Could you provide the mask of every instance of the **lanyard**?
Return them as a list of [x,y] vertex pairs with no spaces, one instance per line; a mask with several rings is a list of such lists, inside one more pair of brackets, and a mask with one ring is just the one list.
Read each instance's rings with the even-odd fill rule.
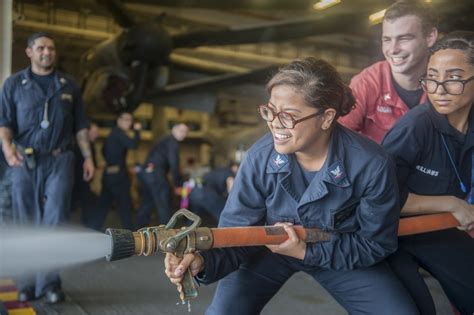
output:
[[[451,164],[453,168],[457,178],[459,182],[460,188],[463,193],[467,193],[467,189],[461,178],[453,158],[447,145],[444,135],[440,132],[444,146],[445,150],[447,153]],[[473,204],[474,198],[474,152],[471,156],[471,188],[467,197],[467,203],[472,204]]]
[[467,202],[470,204],[473,204],[474,200],[474,179],[474,152],[471,156],[471,188],[467,198]]

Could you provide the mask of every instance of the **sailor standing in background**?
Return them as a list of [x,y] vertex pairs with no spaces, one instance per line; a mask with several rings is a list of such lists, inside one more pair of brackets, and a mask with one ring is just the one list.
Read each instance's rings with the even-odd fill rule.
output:
[[203,211],[211,214],[216,221],[218,221],[221,212],[224,208],[226,201],[239,167],[239,164],[235,162],[230,162],[229,166],[215,169],[205,174],[202,178],[202,182],[199,184],[199,180],[195,180],[194,188],[192,188],[189,197],[190,209],[194,212],[199,213]]
[[[73,148],[75,135],[84,158],[83,169],[83,176],[86,181],[93,177],[94,169],[89,142],[87,138],[87,124],[80,90],[71,77],[55,69],[54,64],[56,55],[54,39],[46,33],[35,33],[28,38],[26,52],[30,60],[31,66],[11,76],[5,81],[1,96],[0,113],[0,138],[5,159],[12,168],[12,184],[13,218],[15,223],[23,224],[32,223],[43,226],[54,227],[65,221],[70,207],[74,173],[74,157]],[[23,302],[45,296],[48,303],[56,303],[64,300],[64,294],[61,289],[61,282],[57,271],[36,274],[36,280],[25,276],[17,281],[19,302]]]
[[7,224],[11,222],[13,217],[11,189],[11,169],[6,161],[2,152],[0,152],[0,224]]
[[140,136],[141,124],[136,122],[133,126],[134,131],[134,138],[130,138],[127,133],[132,127],[133,121],[133,117],[131,113],[127,112],[123,112],[118,115],[116,122],[116,127],[114,127],[104,143],[102,153],[106,163],[102,179],[102,186],[97,208],[93,214],[94,218],[90,225],[93,229],[101,230],[105,221],[108,211],[114,201],[115,201],[122,225],[124,229],[134,230],[134,226],[131,213],[132,209],[132,202],[130,192],[131,185],[126,166],[126,158],[128,150],[137,148],[140,140]]
[[[92,179],[85,181],[81,175],[82,164],[84,160],[80,153],[80,149],[77,144],[74,149],[76,162],[75,163],[75,172],[72,199],[72,210],[79,208],[81,212],[81,223],[88,228],[89,226],[98,197],[96,194],[91,191],[90,184]],[[99,128],[97,124],[91,123],[88,129],[88,139],[90,143],[92,159],[95,167],[97,167],[96,154],[94,144],[99,136]]]
[[171,134],[160,139],[157,142],[151,149],[142,169],[137,175],[140,182],[140,195],[141,203],[138,209],[138,227],[142,227],[147,226],[150,222],[151,210],[156,207],[158,211],[158,219],[160,224],[165,224],[169,221],[172,212],[171,205],[171,188],[167,178],[168,171],[172,173],[174,187],[180,187],[183,182],[180,172],[179,142],[182,142],[186,137],[189,130],[186,124],[180,123],[172,127]]

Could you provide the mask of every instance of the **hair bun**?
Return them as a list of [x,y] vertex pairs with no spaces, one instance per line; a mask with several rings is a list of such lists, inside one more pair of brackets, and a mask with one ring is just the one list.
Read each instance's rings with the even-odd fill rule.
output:
[[352,93],[352,91],[350,87],[344,84],[343,85],[343,92],[341,96],[340,109],[340,116],[344,116],[348,114],[355,106],[356,101]]

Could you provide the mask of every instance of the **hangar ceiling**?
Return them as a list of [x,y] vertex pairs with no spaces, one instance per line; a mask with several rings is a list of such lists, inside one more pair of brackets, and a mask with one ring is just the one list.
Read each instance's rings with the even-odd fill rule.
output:
[[[16,0],[14,4],[14,51],[14,56],[22,56],[24,41],[32,31],[47,30],[55,35],[62,63],[66,70],[75,73],[80,69],[74,69],[78,59],[86,50],[120,31],[111,14],[102,6],[93,1],[38,1]],[[195,50],[184,49],[174,54],[173,58],[184,65],[188,64],[193,67],[197,65],[207,71],[224,72],[237,72],[241,69],[263,66],[265,62],[261,56],[274,57],[266,64],[273,62],[285,63],[289,60],[311,51],[314,45],[324,46],[326,51],[330,49],[340,51],[346,49],[359,51],[362,57],[368,53],[366,49],[368,39],[365,34],[351,34],[347,35],[328,36],[321,38],[314,37],[303,40],[297,40],[277,45],[272,44],[242,45],[231,47],[221,47],[215,50],[211,48],[203,48]],[[291,10],[280,8],[276,10],[254,10],[242,7],[231,11],[227,8],[212,9],[181,7],[165,7],[155,5],[153,1],[124,1],[126,9],[139,21],[151,20],[161,18],[166,29],[172,34],[198,29],[239,28],[292,18],[304,18],[315,14],[314,10],[310,11],[299,8]],[[27,61],[18,58],[14,61],[13,70],[23,67]],[[231,56],[223,50],[240,52]],[[355,67],[349,61],[344,66]],[[212,63],[199,63],[213,59]],[[221,3],[215,0],[215,4]]]
[[[171,58],[178,71],[172,80],[180,81],[200,77],[205,73],[240,73],[270,65],[279,65],[304,56],[316,56],[330,61],[348,79],[368,64],[382,57],[378,47],[380,27],[375,26],[365,31],[346,25],[347,21],[341,19],[340,24],[347,30],[328,35],[314,36],[279,42],[254,43],[238,45],[206,46],[195,48],[182,48],[173,50]],[[122,0],[126,10],[139,22],[159,20],[170,34],[176,34],[199,30],[239,29],[291,19],[295,21],[321,16],[327,16],[346,13],[365,17],[390,5],[394,1],[388,0],[342,0],[342,3],[324,11],[315,11],[311,7],[316,0],[198,0]],[[28,61],[24,54],[26,39],[32,32],[42,30],[52,33],[55,37],[59,55],[58,66],[79,78],[82,70],[79,60],[88,50],[121,31],[109,9],[100,3],[107,0],[36,0],[14,0],[13,53],[13,72],[26,66]],[[223,125],[255,124],[255,100],[262,91],[250,86],[243,88],[231,88],[223,92],[223,100],[216,111]],[[432,4],[439,10],[442,20],[442,30],[460,29],[472,29],[474,25],[470,20],[474,12],[474,0],[431,0]],[[235,147],[222,132],[218,132],[228,146]],[[249,138],[254,137],[255,132],[248,130]],[[162,114],[155,113],[153,120]],[[235,135],[235,130],[231,130],[230,135]],[[236,106],[244,103],[250,106]],[[239,137],[239,144],[245,136]]]
[[[211,0],[162,0],[158,1],[144,0],[124,0],[125,8],[139,21],[161,19],[164,26],[171,33],[185,32],[198,29],[239,28],[289,19],[302,19],[316,15],[344,13],[362,14],[366,15],[386,7],[393,1],[385,0],[347,0],[327,10],[317,11],[311,8],[315,1],[303,0],[229,0],[225,1]],[[30,0],[14,0],[14,56],[22,56],[16,52],[23,51],[25,38],[33,31],[43,29],[54,33],[60,44],[61,61],[66,69],[75,74],[79,69],[74,69],[79,57],[89,48],[117,33],[121,29],[115,22],[109,10],[98,1],[86,0],[55,1],[51,0],[36,1]],[[275,58],[269,62],[284,63],[293,58],[312,53],[316,50],[336,64],[353,68],[346,71],[356,71],[375,58],[379,56],[377,52],[372,52],[373,45],[368,45],[371,40],[377,39],[376,35],[364,33],[353,30],[349,33],[326,36],[317,36],[291,41],[276,45],[272,44],[240,45],[234,47],[202,48],[194,50],[184,49],[174,55],[175,61],[184,65],[189,64],[193,67],[197,65],[207,71],[230,72],[266,65],[263,56]],[[472,0],[432,0],[433,4],[448,14],[459,11],[462,6],[463,15],[457,15],[456,20],[461,23],[464,15],[468,21],[472,10]],[[13,66],[14,70],[22,67],[28,61],[15,58]],[[337,55],[347,53],[358,55],[353,61]],[[229,51],[238,52],[232,55]],[[203,63],[209,60],[214,62]]]

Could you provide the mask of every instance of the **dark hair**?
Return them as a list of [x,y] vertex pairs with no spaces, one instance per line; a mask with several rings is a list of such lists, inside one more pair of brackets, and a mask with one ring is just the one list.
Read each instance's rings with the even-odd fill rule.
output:
[[384,16],[384,20],[394,20],[406,16],[412,15],[418,17],[420,20],[423,34],[427,35],[431,32],[432,28],[437,28],[438,23],[438,19],[437,15],[431,6],[425,3],[404,1],[398,1],[393,4],[387,8]]
[[36,32],[34,33],[28,37],[27,42],[27,47],[33,47],[34,44],[36,39],[43,37],[44,37],[48,38],[54,41],[54,38],[49,34],[45,32]]
[[127,114],[132,116],[133,118],[133,113],[130,111],[124,110],[120,110],[122,111],[118,111],[117,114],[117,119],[122,118],[123,115]]
[[239,167],[240,165],[240,163],[236,161],[231,160],[230,162],[229,160],[228,167],[229,169],[233,167],[234,166],[235,166]]
[[336,109],[336,118],[348,114],[354,106],[355,102],[351,89],[345,84],[336,69],[326,61],[312,57],[308,57],[300,60],[296,60],[281,68],[279,70],[268,83],[266,87],[269,94],[275,86],[282,85],[287,85],[296,89],[302,96],[306,103],[310,106],[323,110],[330,108]]
[[474,65],[474,32],[470,31],[455,31],[450,33],[449,33],[435,43],[435,44],[430,50],[430,55],[432,55],[436,52],[443,49],[455,49],[460,50],[464,52],[468,61],[472,65]]
[[189,128],[188,124],[187,124],[183,121],[175,121],[171,123],[170,127],[171,129],[179,125],[183,125]]

